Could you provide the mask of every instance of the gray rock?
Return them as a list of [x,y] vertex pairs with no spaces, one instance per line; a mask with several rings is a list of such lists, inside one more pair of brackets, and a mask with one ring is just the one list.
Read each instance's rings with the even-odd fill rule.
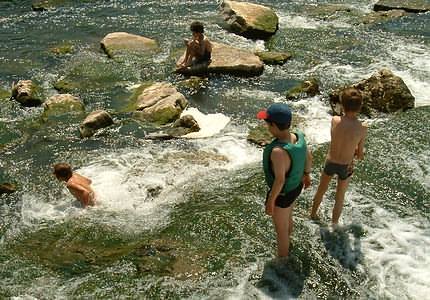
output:
[[13,98],[18,101],[21,105],[30,107],[37,106],[38,106],[42,104],[42,100],[41,100],[39,95],[38,94],[39,88],[30,80],[20,80],[17,84],[13,84],[12,87],[12,98]]
[[86,117],[82,123],[79,128],[81,138],[88,137],[92,136],[97,130],[111,125],[114,123],[112,118],[110,114],[107,112],[103,110],[99,110],[91,112],[87,117]]
[[144,89],[137,99],[135,116],[136,118],[160,124],[166,124],[176,120],[188,104],[188,102],[184,96],[176,90],[174,86],[166,82],[162,82],[160,83],[156,83]]
[[374,6],[374,11],[385,11],[389,10],[398,9],[404,10],[408,12],[419,13],[430,11],[430,1],[426,0],[407,0],[403,1],[393,0],[379,0]]
[[[176,72],[187,75],[198,75],[204,73],[226,74],[244,76],[254,76],[261,75],[264,69],[264,65],[258,56],[248,51],[236,48],[223,44],[215,42],[212,42],[212,58],[209,65],[191,66],[193,67],[182,69],[177,69]],[[178,63],[183,61],[185,54],[178,60]]]
[[[399,111],[403,111],[414,107],[415,103],[415,99],[406,85],[401,78],[395,75],[389,69],[382,69],[377,72],[367,79],[351,85],[361,91],[363,96],[363,102],[362,113],[370,116],[373,110],[386,113],[390,113]],[[342,115],[342,109],[341,111],[339,96],[343,89],[337,89],[329,95],[330,104],[334,114]]]
[[266,39],[273,35],[277,31],[279,22],[276,13],[270,8],[261,5],[245,2],[232,1],[224,0],[221,5],[223,17],[227,23],[230,30],[235,33],[250,38],[257,38]]
[[146,53],[156,50],[158,47],[157,41],[142,36],[131,34],[124,32],[116,32],[107,34],[100,43],[102,48],[110,58],[114,58],[117,56],[124,54],[137,53],[137,54]]

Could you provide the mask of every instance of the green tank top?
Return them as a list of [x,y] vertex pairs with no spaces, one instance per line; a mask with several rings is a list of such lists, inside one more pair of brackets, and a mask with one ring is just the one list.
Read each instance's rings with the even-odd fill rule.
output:
[[289,170],[286,175],[286,182],[282,190],[282,193],[286,193],[293,190],[298,187],[302,180],[304,173],[306,159],[307,149],[306,141],[305,141],[303,132],[296,131],[298,132],[293,132],[297,137],[297,142],[294,144],[281,142],[277,139],[275,139],[269,144],[265,148],[263,154],[263,167],[265,175],[265,180],[270,189],[273,184],[274,180],[274,176],[273,171],[271,165],[271,160],[270,158],[273,148],[279,147],[287,151],[291,159],[291,165]]

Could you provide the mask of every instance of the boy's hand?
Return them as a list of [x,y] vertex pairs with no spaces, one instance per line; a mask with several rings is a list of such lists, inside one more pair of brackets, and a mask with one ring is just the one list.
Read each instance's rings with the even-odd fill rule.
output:
[[311,185],[311,178],[310,174],[304,174],[302,180],[304,188],[305,189],[309,188]]
[[274,211],[275,201],[267,201],[266,204],[265,211],[267,215],[272,216]]

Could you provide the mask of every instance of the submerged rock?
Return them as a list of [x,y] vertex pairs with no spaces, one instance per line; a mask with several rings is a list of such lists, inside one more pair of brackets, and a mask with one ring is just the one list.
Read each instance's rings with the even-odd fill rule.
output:
[[[264,65],[258,56],[248,51],[232,47],[231,46],[215,42],[212,42],[213,49],[212,52],[212,58],[210,64],[203,66],[194,66],[184,69],[177,69],[176,72],[187,75],[198,75],[204,73],[211,73],[226,74],[244,76],[254,76],[261,75],[264,69]],[[177,61],[179,62],[183,61],[185,54]]]
[[176,89],[172,84],[165,82],[156,83],[144,89],[141,94],[137,97],[135,117],[144,120],[161,124],[166,124],[176,120],[188,104],[188,102],[184,96],[176,90]]
[[[363,96],[363,105],[362,112],[367,115],[371,115],[371,109],[386,113],[406,110],[414,107],[415,103],[415,99],[402,79],[394,74],[388,69],[382,69],[377,72],[367,79],[351,85],[361,91]],[[337,89],[330,94],[330,104],[334,114],[341,114],[342,112],[340,105],[339,96],[343,89]]]
[[71,112],[83,112],[85,108],[81,100],[77,97],[70,94],[58,94],[53,96],[52,96],[45,102],[43,106],[44,106],[45,114],[59,114]]
[[385,11],[389,10],[398,9],[404,10],[408,12],[416,13],[420,13],[430,11],[430,2],[427,0],[407,0],[403,1],[393,0],[379,0],[374,6],[374,10],[377,11]]
[[49,51],[56,55],[64,55],[72,53],[74,51],[74,47],[73,44],[67,42],[63,42],[65,43],[59,44],[50,48],[49,47]]
[[1,183],[0,186],[0,195],[4,194],[8,194],[12,193],[16,191],[16,186],[14,184],[8,183]]
[[403,10],[393,9],[395,10],[383,11],[379,11],[370,13],[365,16],[364,17],[362,23],[366,24],[370,24],[379,22],[383,21],[387,21],[404,16],[409,14],[405,11]]
[[21,105],[30,107],[42,105],[42,101],[39,94],[39,87],[30,80],[20,80],[17,84],[13,84],[12,89],[12,98],[18,101]]
[[303,96],[310,97],[312,97],[320,93],[319,89],[319,85],[316,79],[312,78],[311,78],[307,80],[306,80],[300,84],[294,87],[289,90],[288,91],[286,95],[287,99],[297,99]]
[[80,134],[82,138],[91,136],[99,129],[110,126],[114,123],[112,118],[110,114],[107,112],[103,110],[98,110],[90,113],[85,119],[82,123],[79,128]]
[[156,41],[142,36],[131,34],[124,32],[114,32],[109,34],[105,36],[101,42],[101,47],[111,59],[122,54],[138,53],[145,53],[150,52],[158,48],[158,45]]
[[281,65],[285,64],[287,60],[288,60],[293,56],[289,53],[288,53],[267,51],[265,52],[255,52],[255,53],[265,64],[276,65]]
[[33,0],[32,3],[32,10],[37,11],[42,11],[54,9],[59,5],[60,5],[66,2],[66,0]]
[[221,5],[223,16],[227,23],[230,30],[235,33],[250,38],[259,38],[266,39],[273,35],[277,31],[279,22],[276,13],[270,8],[261,5],[245,2],[232,1],[224,0]]

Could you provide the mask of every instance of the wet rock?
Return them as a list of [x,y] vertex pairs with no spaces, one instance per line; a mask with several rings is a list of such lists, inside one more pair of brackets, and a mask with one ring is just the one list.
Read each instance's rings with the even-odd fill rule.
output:
[[266,64],[275,65],[281,65],[285,64],[287,60],[288,60],[293,56],[289,53],[275,52],[258,52],[254,53]]
[[[226,74],[244,76],[260,76],[264,69],[264,65],[258,56],[248,51],[232,47],[228,45],[215,42],[212,42],[213,49],[212,52],[212,58],[209,65],[203,65],[182,69],[177,69],[176,72],[187,75],[198,75],[204,73],[211,73]],[[185,54],[177,61],[179,62],[183,61]]]
[[157,42],[155,40],[147,38],[142,36],[131,34],[124,32],[114,32],[109,34],[105,36],[101,42],[101,47],[111,59],[112,58],[123,54],[138,53],[136,54],[150,52],[158,48]]
[[21,105],[30,107],[42,105],[42,101],[39,94],[39,87],[30,80],[21,80],[16,84],[12,84],[12,98],[18,101]]
[[259,146],[264,146],[268,144],[272,141],[273,137],[268,131],[266,126],[262,125],[257,126],[250,129],[247,137],[247,141],[251,143],[255,144]]
[[200,128],[197,122],[192,115],[184,115],[179,119],[174,122],[173,127],[167,130],[167,134],[172,136],[175,137],[182,136],[188,134],[192,132],[196,132],[200,130]]
[[32,10],[37,11],[42,11],[54,9],[59,5],[60,5],[66,2],[66,0],[33,0],[32,3]]
[[403,1],[393,0],[379,0],[374,6],[374,11],[384,11],[396,9],[400,9],[409,12],[416,13],[420,13],[430,11],[430,2],[427,0],[407,0]]
[[221,7],[223,16],[230,30],[235,33],[250,38],[257,38],[266,39],[273,35],[277,31],[279,22],[276,13],[270,8],[260,5],[246,2],[230,1],[226,0],[222,2]]
[[178,87],[187,89],[190,94],[192,94],[190,95],[198,93],[201,89],[207,88],[206,87],[208,83],[208,79],[204,77],[195,76],[191,76],[191,77],[178,83]]
[[51,115],[61,114],[71,112],[83,112],[85,108],[81,100],[77,97],[70,94],[59,94],[52,96],[45,102],[43,106],[44,106],[45,114]]
[[394,9],[396,10],[382,11],[373,12],[369,14],[368,14],[363,18],[362,23],[366,24],[379,23],[377,22],[387,21],[404,16],[409,14],[406,11],[402,10]]
[[303,97],[312,97],[320,93],[319,89],[319,85],[316,79],[312,78],[311,78],[307,80],[306,80],[300,84],[292,88],[287,92],[286,96],[288,100],[297,99]]
[[65,42],[66,43],[59,44],[55,46],[50,48],[49,51],[56,55],[64,55],[72,53],[74,51],[74,47],[71,43]]
[[174,86],[166,82],[162,82],[160,83],[156,83],[144,89],[137,99],[135,116],[136,118],[160,124],[166,124],[176,120],[188,104],[188,102],[184,96],[176,90]]
[[[351,85],[361,91],[363,96],[363,102],[362,113],[371,116],[373,110],[386,113],[390,113],[400,111],[404,111],[414,107],[415,103],[415,99],[406,85],[401,78],[395,75],[389,69],[382,69],[377,72],[367,79]],[[338,89],[329,94],[329,100],[334,114],[342,114],[339,98],[340,93],[344,89]]]
[[0,186],[0,195],[4,194],[8,194],[12,193],[16,191],[16,186],[14,184],[8,183],[1,183]]
[[82,123],[79,128],[80,134],[82,138],[91,136],[99,129],[110,126],[114,123],[112,118],[110,114],[107,112],[103,110],[99,110],[91,112],[87,117],[86,117]]

